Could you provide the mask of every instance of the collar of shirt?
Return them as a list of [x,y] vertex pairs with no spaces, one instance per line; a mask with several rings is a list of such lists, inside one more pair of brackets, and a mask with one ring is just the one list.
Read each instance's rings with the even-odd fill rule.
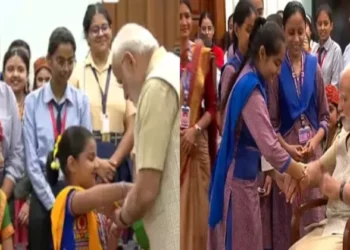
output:
[[86,67],[91,67],[95,69],[100,73],[104,73],[103,72],[108,70],[108,69],[112,63],[112,53],[109,53],[108,59],[106,64],[101,68],[97,67],[92,57],[91,52],[89,52],[89,53],[85,59],[85,61],[84,62]]
[[332,41],[331,37],[329,37],[323,46],[324,49],[328,52],[330,48],[331,47]]
[[[45,103],[48,103],[52,101],[52,100],[56,100],[52,90],[51,87],[50,83],[43,85],[43,99]],[[62,103],[66,100],[68,100],[72,105],[73,101],[72,88],[68,83],[64,94],[62,99],[61,99],[60,103]]]
[[148,68],[146,72],[146,75],[148,75],[157,64],[157,63],[167,52],[164,47],[159,47],[161,48],[156,49],[152,55],[151,60],[150,60]]

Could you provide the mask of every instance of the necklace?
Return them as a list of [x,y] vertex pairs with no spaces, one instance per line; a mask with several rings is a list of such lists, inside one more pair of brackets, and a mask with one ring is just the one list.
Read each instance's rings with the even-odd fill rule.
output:
[[17,102],[18,109],[19,113],[20,119],[23,120],[24,106],[24,97],[23,100],[21,102]]

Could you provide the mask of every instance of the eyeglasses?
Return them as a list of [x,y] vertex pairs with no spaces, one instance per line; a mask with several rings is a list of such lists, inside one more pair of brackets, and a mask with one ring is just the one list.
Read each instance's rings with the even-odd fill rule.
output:
[[95,26],[90,29],[91,34],[95,37],[97,37],[102,31],[102,34],[104,34],[108,31],[110,27],[109,24],[105,23],[107,24],[104,24],[100,26]]

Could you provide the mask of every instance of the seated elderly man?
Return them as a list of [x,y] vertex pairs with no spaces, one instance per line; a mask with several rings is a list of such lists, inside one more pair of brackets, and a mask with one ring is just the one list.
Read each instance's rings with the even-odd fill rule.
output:
[[347,67],[342,74],[340,82],[340,90],[339,88],[340,97],[339,110],[344,114],[343,123],[343,130],[337,137],[332,145],[319,160],[308,164],[307,169],[311,187],[319,187],[324,195],[328,197],[327,213],[327,219],[323,221],[312,231],[292,246],[289,250],[342,250],[343,234],[347,220],[350,216],[350,167],[349,163],[350,157],[349,149],[350,127],[350,67]]

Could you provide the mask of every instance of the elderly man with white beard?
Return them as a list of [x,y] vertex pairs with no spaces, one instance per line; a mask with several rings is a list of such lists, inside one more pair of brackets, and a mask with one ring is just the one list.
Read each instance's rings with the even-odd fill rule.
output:
[[118,228],[126,228],[136,221],[142,218],[150,243],[150,250],[179,250],[180,232],[180,159],[179,146],[180,122],[179,118],[180,110],[180,61],[178,57],[161,47],[151,33],[146,29],[136,24],[127,24],[121,28],[113,42],[112,49],[113,56],[112,65],[113,71],[119,83],[123,85],[127,97],[131,99],[137,107],[134,132],[135,143],[134,148],[136,167],[136,178],[135,185],[128,195],[122,207],[114,212],[114,221]]
[[350,127],[350,67],[347,67],[341,75],[339,92],[340,94],[340,101],[339,106],[340,112],[344,115],[343,122],[343,130],[338,136],[333,144],[319,160],[308,164],[307,170],[310,181],[310,186],[315,187],[319,187],[322,192],[329,200],[327,206],[327,219],[321,222],[320,225],[293,245],[289,250],[339,250],[343,249],[343,234],[347,220],[350,216],[350,167],[348,163],[350,155],[349,149]]

